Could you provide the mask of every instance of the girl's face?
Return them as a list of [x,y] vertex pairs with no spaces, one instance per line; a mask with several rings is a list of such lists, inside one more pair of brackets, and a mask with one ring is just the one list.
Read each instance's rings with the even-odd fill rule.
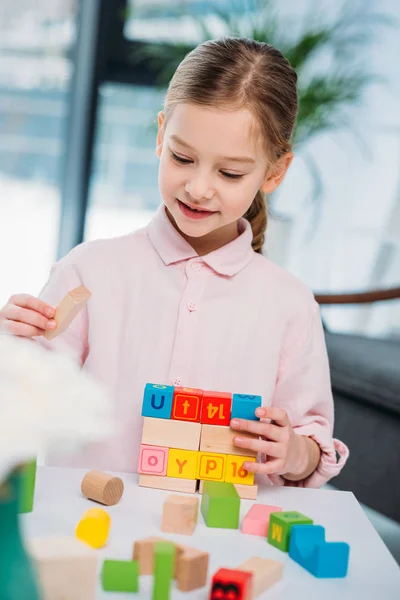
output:
[[174,107],[165,127],[163,112],[158,115],[157,155],[160,159],[159,178],[159,189],[171,220],[174,225],[196,250],[201,249],[203,254],[238,237],[237,222],[248,210],[258,190],[271,193],[283,178],[292,157],[287,157],[283,173],[269,175],[267,158],[252,115],[246,108],[228,112],[188,103],[182,103]]

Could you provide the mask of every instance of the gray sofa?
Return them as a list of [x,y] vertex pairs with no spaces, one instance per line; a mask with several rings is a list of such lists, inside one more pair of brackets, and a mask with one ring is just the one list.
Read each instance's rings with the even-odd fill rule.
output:
[[331,481],[332,485],[340,489],[353,491],[359,501],[400,523],[400,341],[372,339],[355,335],[336,334],[325,331],[330,366],[333,392],[335,404],[335,426],[334,435],[349,446],[350,456],[340,475]]

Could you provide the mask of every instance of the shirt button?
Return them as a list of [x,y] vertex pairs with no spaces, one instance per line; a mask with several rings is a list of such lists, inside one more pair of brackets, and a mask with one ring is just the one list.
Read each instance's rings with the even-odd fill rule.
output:
[[187,309],[191,312],[195,311],[196,309],[196,305],[194,303],[190,302],[188,303],[187,304]]
[[199,262],[194,262],[193,264],[192,262],[192,267],[194,271],[200,271],[202,267],[201,263]]

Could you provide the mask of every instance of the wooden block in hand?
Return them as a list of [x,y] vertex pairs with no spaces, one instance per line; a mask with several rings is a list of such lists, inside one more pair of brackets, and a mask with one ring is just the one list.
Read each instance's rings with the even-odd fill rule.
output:
[[[241,499],[248,499],[253,500],[257,499],[258,485],[254,485],[250,486],[251,485],[233,484],[238,494]],[[201,479],[199,486],[199,494],[202,494],[203,492],[204,481]]]
[[310,518],[296,511],[288,511],[282,512],[271,513],[269,522],[268,541],[270,544],[285,552],[288,552],[290,540],[290,532],[293,525],[304,525],[313,524],[313,520]]
[[256,461],[255,457],[246,457],[235,455],[227,455],[226,457],[225,470],[224,481],[232,483],[240,483],[244,485],[254,485],[254,472],[250,472],[243,468],[243,462],[254,462]]
[[259,418],[255,414],[256,409],[261,406],[262,402],[261,396],[253,395],[233,394],[232,398],[231,419],[238,418],[250,420],[254,420],[259,421]]
[[221,392],[203,391],[203,397],[201,415],[200,423],[205,424],[209,424],[225,426],[229,425],[231,418],[231,412],[232,394]]
[[82,285],[72,290],[67,294],[56,308],[54,319],[57,325],[54,330],[46,330],[43,335],[47,340],[51,340],[66,330],[73,320],[86,304],[91,296],[91,292]]
[[195,422],[200,422],[201,409],[203,394],[203,390],[199,389],[179,387],[175,387],[174,394],[171,416],[171,419],[181,420]]
[[183,479],[164,476],[148,475],[139,475],[138,485],[142,487],[146,487],[156,489],[195,494],[197,487],[197,479]]
[[197,480],[197,467],[199,455],[198,451],[184,450],[171,448],[169,451],[168,457],[167,476],[170,477]]
[[193,450],[198,451],[200,444],[201,427],[200,423],[175,420],[159,419],[148,417],[144,417],[143,421],[142,440],[142,444],[153,445],[169,448],[175,448],[187,450]]
[[51,600],[65,598],[69,600],[95,600],[97,583],[97,556],[96,552],[80,541],[72,537],[54,537],[27,539],[27,549],[32,559],[38,575],[42,600]]
[[251,572],[253,575],[252,598],[254,598],[268,589],[282,578],[284,564],[282,562],[260,557],[252,557],[236,568],[242,571]]
[[140,449],[138,469],[138,474],[150,474],[154,476],[165,476],[167,473],[168,457],[169,449],[165,447],[141,444]]
[[177,558],[176,581],[177,588],[181,591],[188,592],[206,585],[209,560],[209,553],[197,549],[184,547],[186,546],[177,545],[177,549],[182,551]]
[[268,530],[270,517],[271,513],[283,511],[281,507],[261,504],[253,504],[250,509],[243,519],[242,524],[242,532],[246,534],[250,534],[264,537],[268,537]]
[[161,530],[167,533],[174,533],[186,535],[192,535],[197,525],[199,500],[198,497],[190,497],[172,494],[164,500],[162,519]]
[[171,386],[147,383],[145,387],[142,408],[142,416],[163,419],[165,420],[170,419],[171,414],[174,390],[174,386]]
[[200,441],[200,451],[227,454],[239,455],[256,457],[258,452],[233,445],[233,438],[240,435],[241,438],[258,439],[258,435],[242,432],[238,433],[227,426],[223,426],[203,424],[202,423]]
[[82,494],[87,498],[108,506],[117,504],[121,499],[124,489],[123,481],[118,477],[113,476],[96,470],[92,470],[87,473],[82,480],[81,487]]
[[223,482],[205,481],[201,503],[201,512],[207,527],[237,529],[239,524],[240,506],[240,498],[233,484]]
[[227,598],[233,598],[236,600],[251,600],[252,596],[252,582],[253,576],[251,572],[248,572],[224,568],[220,568],[214,575],[212,579],[209,600],[219,600]]
[[106,543],[108,538],[111,525],[111,519],[108,513],[104,509],[98,508],[93,508],[88,510],[84,513],[77,526],[75,534],[78,539],[87,544],[93,548],[102,548]]

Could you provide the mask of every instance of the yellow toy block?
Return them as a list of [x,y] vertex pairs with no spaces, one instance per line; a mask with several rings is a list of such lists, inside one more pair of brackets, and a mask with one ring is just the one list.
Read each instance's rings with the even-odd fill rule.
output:
[[78,539],[86,543],[93,548],[101,548],[106,544],[108,537],[111,524],[111,519],[109,514],[104,509],[98,508],[93,508],[86,511],[83,515],[77,526],[75,534]]
[[244,462],[255,462],[256,459],[253,457],[247,457],[235,455],[227,455],[226,460],[225,476],[224,481],[236,484],[239,483],[247,485],[254,485],[254,473],[248,471],[242,467]]
[[196,476],[198,459],[199,452],[195,451],[178,449],[171,448],[169,451],[167,470],[167,477],[180,478],[195,480]]
[[198,452],[197,479],[206,480],[219,481],[223,482],[224,480],[226,463],[227,455],[223,454],[206,452]]

